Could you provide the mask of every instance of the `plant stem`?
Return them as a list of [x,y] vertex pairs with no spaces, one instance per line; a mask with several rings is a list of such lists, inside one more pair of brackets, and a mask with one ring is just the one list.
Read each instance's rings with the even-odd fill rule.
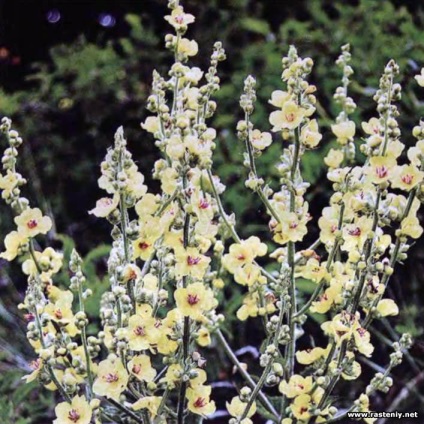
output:
[[109,398],[105,398],[107,401],[123,412],[137,422],[137,423],[142,424],[146,424],[139,416],[117,401],[113,399]]
[[[231,348],[225,338],[221,330],[217,329],[216,334],[217,338],[226,353],[233,364],[237,368],[240,373],[252,390],[254,390],[256,385],[254,381],[249,374],[244,368]],[[278,419],[278,414],[271,402],[268,399],[263,392],[259,390],[258,397],[261,402],[266,409]]]
[[[84,350],[86,362],[87,374],[89,382],[89,399],[91,399],[92,394],[93,378],[91,370],[91,361],[88,349],[86,330],[85,326],[81,328],[81,338]],[[82,284],[80,281],[78,284],[78,292],[80,308],[80,312],[85,312],[83,295],[82,288]]]
[[[274,358],[271,357],[265,368],[249,399],[240,420],[241,421],[246,418],[252,405],[259,393],[262,387],[265,383],[272,366],[274,362]],[[278,346],[279,342],[280,333],[283,321],[285,309],[285,304],[283,300],[283,295],[280,298],[280,308],[279,319],[276,330],[271,342],[276,347]]]
[[[183,351],[182,362],[184,368],[188,357],[189,352],[190,336],[190,317],[184,317],[183,330],[183,336],[182,345]],[[177,420],[178,424],[183,424],[184,422],[185,396],[186,398],[187,382],[182,380],[180,384],[180,389],[178,398],[177,415]],[[184,248],[187,248],[189,244],[190,218],[190,214],[186,213],[184,225],[184,233],[183,242]],[[187,287],[187,277],[183,276],[183,287]]]
[[[286,363],[286,370],[287,372],[286,379],[289,379],[293,375],[294,369],[294,359],[296,342],[295,333],[295,317],[297,310],[295,287],[295,243],[292,241],[288,241],[288,263],[290,270],[290,278],[288,292],[290,299],[288,314],[288,320],[290,340],[289,341],[285,351]],[[299,130],[295,131],[294,146],[294,152],[292,165],[290,175],[290,179],[293,185],[294,183],[298,166],[300,147],[300,139]],[[292,188],[290,194],[290,212],[295,212],[295,194]]]
[[[307,311],[312,303],[319,295],[321,291],[325,284],[324,278],[315,289],[312,295],[305,305],[295,314],[295,318],[301,315]],[[327,261],[326,267],[326,271],[329,272],[333,261],[340,244],[340,240],[336,239],[332,248],[329,254],[329,257]],[[343,219],[345,208],[344,202],[341,207],[338,225],[338,230],[340,231],[342,227]]]
[[[53,383],[54,383],[58,390],[66,401],[70,403],[71,399],[62,386],[58,380],[55,374],[52,366],[46,363],[46,366]],[[46,345],[45,344],[44,336],[40,319],[38,311],[35,305],[34,312],[37,327],[39,334],[41,346],[45,349]],[[39,280],[39,275],[41,272],[41,267],[35,255],[33,244],[33,240],[30,238],[29,247],[31,256],[35,264],[38,273],[37,277]]]
[[[209,168],[207,171],[208,176],[212,189],[213,194],[217,204],[220,215],[230,232],[231,236],[236,243],[240,243],[241,239],[238,235],[234,228],[234,226],[230,223],[223,207],[222,202],[216,188],[215,184],[213,180],[213,176]],[[278,283],[277,279],[274,277],[262,267],[261,267],[254,261],[255,265],[257,265],[260,269],[262,274],[268,278],[271,282]]]

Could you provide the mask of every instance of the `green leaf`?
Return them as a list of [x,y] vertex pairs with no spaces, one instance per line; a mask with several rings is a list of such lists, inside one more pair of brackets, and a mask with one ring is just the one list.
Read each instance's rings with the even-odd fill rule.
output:
[[270,27],[268,23],[268,22],[260,20],[259,19],[246,17],[247,18],[243,18],[240,22],[240,25],[242,29],[253,32],[259,34],[264,35],[264,36],[270,33]]

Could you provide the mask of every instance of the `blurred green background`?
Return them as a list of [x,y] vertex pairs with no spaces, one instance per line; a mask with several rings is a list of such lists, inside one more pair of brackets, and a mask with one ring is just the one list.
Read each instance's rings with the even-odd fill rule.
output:
[[[63,249],[67,258],[75,240],[79,251],[86,257],[88,280],[95,293],[87,311],[94,317],[99,297],[108,284],[103,278],[110,230],[106,222],[94,219],[87,214],[101,194],[97,186],[100,163],[117,127],[123,125],[132,151],[152,190],[157,190],[157,183],[151,180],[151,169],[158,154],[151,137],[139,128],[146,115],[145,105],[153,68],[165,73],[171,59],[163,44],[163,37],[169,29],[163,19],[166,9],[166,1],[43,1],[3,0],[0,5],[0,116],[9,115],[24,138],[19,171],[30,181],[26,195],[55,218],[55,231],[49,242]],[[399,80],[404,90],[400,106],[403,140],[408,146],[412,141],[410,131],[424,113],[424,90],[417,87],[413,78],[424,64],[424,8],[417,1],[341,0],[304,0],[295,2],[254,0],[186,0],[184,6],[197,17],[188,34],[199,42],[200,54],[194,60],[195,65],[206,68],[214,40],[221,40],[227,52],[227,60],[220,68],[222,87],[217,97],[218,111],[211,124],[219,131],[214,170],[228,187],[224,197],[226,208],[236,214],[239,232],[246,237],[255,233],[266,237],[266,216],[260,203],[244,187],[245,169],[242,165],[242,148],[235,136],[235,127],[240,116],[238,101],[245,76],[250,73],[258,79],[258,100],[254,120],[260,129],[269,130],[267,101],[272,91],[281,88],[281,58],[294,43],[302,56],[311,56],[316,63],[311,79],[318,87],[318,115],[324,136],[321,149],[306,154],[303,166],[305,178],[313,184],[308,197],[315,220],[330,196],[330,187],[326,182],[322,159],[334,141],[328,130],[339,110],[331,98],[340,80],[340,71],[334,64],[342,44],[351,43],[354,73],[351,94],[358,107],[353,119],[358,123],[374,115],[373,96],[381,73],[390,57],[398,61],[401,71]],[[400,304],[402,312],[398,317],[376,325],[372,332],[381,340],[376,356],[380,365],[388,364],[389,344],[397,337],[396,332],[408,331],[416,339],[409,358],[394,373],[395,385],[387,396],[374,395],[373,408],[383,410],[420,411],[424,418],[423,318],[424,290],[424,242],[418,240],[404,266],[398,268],[388,293]],[[17,308],[25,287],[18,268],[1,261],[0,269],[0,422],[23,424],[52,422],[52,394],[39,389],[35,383],[24,385],[19,378],[28,371],[31,350],[25,340],[25,326]],[[249,323],[249,329],[232,319],[241,302],[241,291],[233,285],[225,291],[226,328],[235,348],[251,347],[240,352],[240,358],[255,365],[257,322]],[[268,176],[270,185],[278,183],[274,165],[283,147],[276,141],[258,161],[259,173]],[[362,363],[364,378],[346,386],[341,402],[360,393],[376,368],[375,363]],[[209,358],[220,358],[225,367],[214,378],[240,384],[218,346],[213,346],[204,353]],[[2,204],[0,208],[0,233],[3,237],[12,227],[10,210]],[[218,407],[222,409],[231,388],[216,388]],[[305,328],[313,334],[318,330],[313,319]],[[67,285],[66,266],[57,283]],[[299,286],[301,296],[311,291],[309,284]],[[311,224],[311,233],[304,246],[318,235]],[[413,380],[413,390],[405,390]]]

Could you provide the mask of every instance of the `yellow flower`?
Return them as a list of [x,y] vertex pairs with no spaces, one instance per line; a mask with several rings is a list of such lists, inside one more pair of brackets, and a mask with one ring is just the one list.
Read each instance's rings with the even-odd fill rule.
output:
[[237,318],[241,321],[243,321],[250,317],[255,317],[259,315],[271,314],[271,313],[275,312],[276,308],[274,304],[274,300],[272,296],[265,296],[265,300],[266,302],[265,307],[259,307],[259,295],[257,291],[247,294],[243,300],[243,304],[238,310],[236,314]]
[[144,235],[138,238],[132,242],[133,250],[133,259],[141,258],[144,261],[148,260],[154,251],[155,250],[154,245],[158,237],[155,235]]
[[320,240],[325,244],[330,245],[334,245],[338,228],[340,209],[341,208],[337,206],[325,207],[322,212],[322,217],[318,221],[318,225],[320,229]]
[[407,191],[409,191],[417,185],[423,181],[424,172],[420,171],[416,166],[412,165],[403,165],[396,168],[394,176],[392,180],[392,187],[401,189]]
[[[356,361],[354,361],[355,356],[353,352],[348,352],[347,351],[346,356],[349,360],[348,365],[343,369],[342,374],[342,378],[345,380],[354,380],[358,378],[361,373],[361,365]],[[330,369],[333,370],[337,367],[337,362],[333,360],[330,364]]]
[[[235,417],[236,418],[241,418],[247,406],[247,402],[243,402],[240,398],[241,397],[234,397],[230,403],[227,402],[226,405],[227,409],[231,416]],[[249,418],[253,416],[256,412],[256,402],[253,402],[250,408],[247,413],[246,417]]]
[[190,202],[193,209],[193,213],[195,213],[200,221],[205,221],[209,222],[213,219],[214,213],[212,206],[212,200],[210,195],[206,193],[202,193],[201,191],[196,189],[193,193],[190,198]]
[[[80,345],[75,349],[71,351],[72,360],[77,360],[85,364],[86,362],[86,356],[84,348],[84,346]],[[95,374],[97,374],[97,367],[98,367],[97,363],[92,360],[92,358],[90,358],[90,363],[91,371]],[[84,377],[88,374],[85,372],[81,373],[83,374],[78,374],[78,380],[80,377],[82,382]],[[73,369],[68,369],[68,373],[70,370],[72,374],[73,373]]]
[[93,385],[93,392],[98,395],[113,399],[118,401],[120,395],[127,387],[129,376],[122,363],[118,357],[112,357],[112,358],[101,361],[98,366],[97,377]]
[[309,121],[307,125],[303,126],[301,131],[300,138],[301,143],[306,147],[311,149],[317,147],[317,146],[322,138],[322,136],[319,131],[318,126],[317,120],[314,119]]
[[392,178],[396,165],[396,159],[391,156],[375,156],[370,159],[368,168],[367,166],[364,173],[369,177],[369,181],[375,184],[380,184],[387,181]]
[[90,213],[88,214],[92,214],[98,217],[102,217],[105,218],[117,208],[119,201],[119,194],[117,193],[116,192],[113,198],[106,197],[99,199],[96,203],[96,207],[88,212]]
[[405,145],[398,139],[390,139],[387,148],[388,153],[395,158],[398,158],[402,153],[405,147]]
[[287,102],[291,95],[287,92],[279,90],[277,90],[271,93],[271,99],[269,102],[270,104],[279,108],[282,108],[285,103]]
[[162,400],[162,397],[154,396],[147,396],[145,397],[140,399],[131,406],[135,410],[146,409],[149,411],[153,418],[156,417],[158,410]]
[[[193,68],[188,68],[187,72],[184,74],[183,79],[188,82],[192,85],[197,85],[203,76],[204,73],[200,68],[196,67],[191,67]],[[188,90],[189,93],[199,93],[198,89],[194,87],[190,87]],[[193,97],[197,97],[197,95],[191,95],[193,96],[188,95],[188,98]],[[189,109],[197,109],[197,106],[194,107]],[[196,103],[197,105],[197,99],[193,99]],[[190,99],[189,102],[190,104]]]
[[199,345],[203,347],[207,346],[211,344],[211,340],[210,333],[208,329],[204,327],[202,327],[198,332],[198,337],[197,335],[196,341]]
[[251,264],[257,256],[263,256],[267,253],[267,248],[266,244],[262,243],[258,237],[253,236],[246,239],[248,240],[243,240],[239,243],[232,244],[229,249],[229,253],[224,256],[222,261],[225,268],[230,272],[234,274],[237,269],[247,264]]
[[291,405],[291,410],[295,418],[304,422],[307,422],[311,415],[309,411],[312,404],[312,397],[306,394],[301,395],[296,397]]
[[[359,406],[357,410],[361,412],[370,412],[369,405],[370,404],[368,396],[365,394],[361,394],[358,400],[359,400]],[[367,424],[371,424],[375,422],[376,420],[376,418],[365,418],[364,420]]]
[[268,132],[262,132],[256,129],[252,131],[251,136],[251,143],[255,149],[259,150],[263,150],[267,147],[271,145],[272,141],[272,137],[270,133]]
[[370,342],[370,333],[366,330],[358,325],[354,332],[353,333],[354,337],[355,345],[360,353],[361,353],[368,357],[371,356],[372,352],[374,351],[374,347]]
[[28,208],[18,216],[14,220],[18,227],[18,232],[24,236],[30,238],[34,237],[39,234],[46,234],[50,230],[52,226],[52,222],[50,218],[46,216],[43,217],[41,210],[37,208]]
[[179,176],[177,172],[174,168],[167,168],[162,172],[160,176],[161,182],[161,188],[164,193],[170,195],[172,195],[175,191],[177,187],[178,178]]
[[164,19],[177,30],[183,28],[189,24],[193,23],[195,21],[195,17],[191,14],[185,13],[183,7],[179,6],[172,11],[171,15],[167,15]]
[[416,145],[408,149],[408,150],[407,154],[408,158],[412,164],[418,167],[421,167],[423,158],[424,158],[424,140],[419,140],[416,144]]
[[356,130],[354,121],[345,121],[332,125],[331,127],[332,131],[337,138],[338,142],[343,145],[344,145],[349,141],[353,139]]
[[154,116],[149,116],[151,117],[147,117],[145,122],[141,124],[141,127],[151,134],[154,134],[158,132],[160,127],[159,118]]
[[279,391],[291,399],[302,394],[306,394],[310,392],[312,388],[313,381],[311,376],[307,377],[303,377],[299,375],[293,375],[288,382],[284,380],[280,383],[279,387]]
[[150,357],[146,355],[137,355],[132,358],[128,363],[127,367],[130,373],[135,376],[138,380],[143,381],[149,382],[153,381],[156,375],[156,370],[152,367]]
[[49,316],[50,320],[58,324],[72,337],[79,333],[79,331],[75,324],[75,321],[72,309],[73,294],[69,291],[61,291],[60,294],[55,302],[51,302],[46,305],[43,312]]
[[421,236],[423,232],[423,228],[420,225],[418,218],[415,216],[409,216],[402,220],[401,225],[401,229],[400,227],[401,234],[408,236],[412,238],[417,239]]
[[137,308],[137,313],[129,318],[128,323],[128,339],[130,350],[139,351],[148,349],[153,345],[155,345],[161,336],[161,332],[158,327],[156,319],[152,315],[152,308],[148,305],[143,305]]
[[18,184],[19,180],[18,175],[19,175],[20,178],[20,175],[10,171],[9,169],[6,174],[5,176],[0,175],[0,190],[2,190],[2,197],[3,199],[7,199],[10,197],[13,190]]
[[11,261],[15,259],[19,252],[20,247],[24,245],[28,242],[28,238],[20,232],[16,231],[12,231],[5,237],[4,242],[6,250],[5,252],[0,253],[0,257],[6,260]]
[[373,225],[372,219],[365,216],[362,216],[353,223],[344,226],[343,230],[343,238],[344,242],[341,248],[348,252],[355,250],[362,251],[364,244],[368,237]]
[[189,388],[187,389],[188,409],[192,412],[199,415],[206,416],[210,415],[214,413],[216,409],[215,402],[210,400],[211,388],[210,386],[196,386],[195,389]]
[[281,110],[272,112],[269,118],[270,123],[273,125],[272,131],[279,131],[283,129],[287,129],[292,130],[298,127],[302,121],[305,115],[305,110],[299,106],[293,101],[289,100],[284,103]]
[[319,298],[318,301],[313,302],[310,311],[318,313],[323,314],[329,311],[332,306],[335,302],[336,297],[341,293],[343,287],[332,286],[328,287],[325,291]]
[[378,118],[373,117],[367,122],[362,122],[361,125],[364,132],[369,135],[378,135],[381,133],[382,129],[380,122]]
[[309,365],[317,361],[327,355],[329,351],[330,347],[328,345],[326,349],[319,347],[302,351],[297,351],[296,354],[296,358],[299,363],[305,365]]
[[350,340],[351,337],[357,325],[357,319],[355,316],[343,311],[342,313],[335,315],[331,321],[324,322],[321,327],[326,335],[333,336],[337,344],[339,345],[345,340]]
[[127,170],[127,192],[134,197],[138,199],[145,195],[147,190],[147,186],[143,184],[144,182],[144,177],[142,173],[138,172],[137,168],[134,164],[134,166]]
[[198,368],[197,367],[194,371],[196,372],[197,376],[193,378],[190,379],[188,383],[190,388],[194,390],[198,387],[203,385],[206,381],[207,379],[207,375],[205,370]]
[[[55,274],[60,270],[62,266],[63,254],[56,252],[53,248],[49,247],[42,252],[36,251],[35,250],[34,255],[38,263],[41,268],[41,272],[40,276],[43,281],[49,281],[51,276]],[[22,263],[22,269],[25,274],[33,276],[37,274],[38,270],[33,259],[28,259]]]
[[324,160],[324,163],[330,168],[336,168],[340,167],[341,163],[343,162],[344,156],[343,152],[340,150],[331,148]]
[[422,68],[421,71],[422,72],[414,77],[416,80],[419,86],[424,87],[424,68]]
[[177,278],[181,278],[184,276],[191,276],[197,279],[202,279],[211,260],[210,258],[203,255],[196,248],[192,247],[189,247],[185,249],[177,249],[175,253],[176,260],[175,271]]
[[185,38],[181,38],[178,44],[178,53],[179,53],[186,56],[195,56],[198,52],[198,45],[196,41],[194,40],[190,40]]
[[150,193],[147,193],[136,203],[135,208],[137,214],[140,218],[145,216],[148,215],[152,215],[156,212],[159,207],[159,202],[157,196],[154,195]]
[[167,313],[167,316],[163,319],[158,327],[160,332],[160,336],[156,343],[156,347],[159,353],[166,355],[176,351],[179,345],[177,341],[172,339],[174,335],[174,328],[177,322],[181,322],[183,318],[181,313],[177,309],[173,309]]
[[304,278],[312,281],[318,284],[323,278],[327,277],[328,273],[325,266],[321,265],[316,258],[310,258],[304,266],[299,267],[298,271],[296,272],[296,276],[300,276]]
[[180,364],[172,364],[167,368],[166,372],[165,377],[160,380],[160,383],[166,383],[168,388],[172,390],[173,389],[175,388],[177,383],[181,380],[181,376],[183,372],[182,368]]
[[287,212],[280,215],[281,219],[281,223],[277,224],[274,228],[274,235],[273,239],[278,243],[283,245],[291,241],[293,242],[302,241],[303,237],[307,234],[307,227],[306,225],[309,218],[308,214],[303,215],[301,219],[295,212]]
[[399,314],[399,309],[395,302],[391,299],[383,299],[378,302],[377,306],[377,310],[381,316],[385,317],[388,316],[395,316]]
[[175,299],[178,310],[184,315],[196,320],[202,319],[204,312],[212,309],[215,304],[214,298],[212,290],[206,288],[203,283],[193,283],[184,288],[178,288],[174,294]]
[[43,361],[41,358],[37,358],[37,359],[33,361],[30,363],[30,367],[33,369],[32,373],[21,378],[23,379],[28,383],[29,383],[33,381],[37,378],[41,371],[43,367]]
[[60,403],[56,406],[55,411],[57,417],[53,422],[53,424],[89,424],[91,420],[92,414],[92,409],[90,405],[84,396],[77,396],[72,399],[71,403],[65,402]]
[[236,282],[243,285],[251,286],[257,282],[266,283],[266,278],[261,275],[260,269],[257,265],[253,264],[245,264],[245,265],[237,268],[234,273],[234,278]]

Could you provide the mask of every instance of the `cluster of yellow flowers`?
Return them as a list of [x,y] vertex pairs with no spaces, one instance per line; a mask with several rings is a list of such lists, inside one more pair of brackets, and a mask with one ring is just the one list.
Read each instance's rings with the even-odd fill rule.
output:
[[[342,85],[336,89],[335,99],[342,109],[331,128],[337,147],[330,149],[325,159],[334,193],[318,221],[320,237],[309,249],[297,249],[308,233],[309,207],[305,197],[309,184],[303,180],[300,165],[305,152],[318,147],[322,137],[316,117],[316,87],[307,82],[313,67],[313,59],[300,57],[293,46],[282,60],[282,79],[286,89],[273,92],[269,103],[276,108],[270,115],[271,133],[255,129],[251,119],[256,99],[256,79],[247,76],[240,102],[245,117],[237,123],[237,135],[245,144],[246,187],[257,193],[269,216],[270,239],[267,245],[255,235],[243,240],[237,235],[234,219],[225,212],[220,197],[225,187],[212,172],[212,159],[217,133],[206,124],[217,108],[211,97],[219,88],[218,63],[226,58],[220,42],[215,43],[207,73],[186,63],[198,52],[197,42],[184,37],[195,16],[186,13],[177,0],[169,0],[170,14],[164,18],[176,32],[165,36],[165,44],[175,59],[166,78],[154,71],[152,89],[146,108],[153,113],[140,126],[153,136],[162,156],[154,165],[153,178],[160,181],[161,193],[150,193],[127,146],[122,127],[117,130],[113,147],[109,149],[101,166],[99,185],[107,193],[89,213],[110,222],[113,242],[108,261],[109,290],[103,295],[99,309],[102,331],[89,336],[85,301],[90,295],[79,254],[73,251],[68,265],[71,273],[69,289],[56,287],[55,276],[63,266],[63,253],[46,246],[39,236],[49,233],[53,222],[20,194],[26,180],[15,170],[21,139],[8,118],[3,118],[0,129],[9,142],[2,159],[4,173],[0,177],[1,196],[14,210],[16,228],[4,238],[5,248],[0,257],[10,261],[21,256],[23,273],[28,276],[28,289],[21,309],[25,311],[28,338],[37,356],[27,381],[39,380],[47,389],[59,391],[64,401],[57,405],[55,424],[82,424],[109,422],[161,423],[166,421],[184,423],[189,413],[202,417],[213,416],[216,409],[200,349],[211,344],[214,335],[247,382],[226,405],[231,424],[249,424],[257,411],[266,411],[267,417],[281,424],[333,422],[343,418],[331,396],[339,380],[355,380],[361,373],[358,355],[372,356],[374,349],[368,329],[374,319],[399,314],[396,303],[384,295],[396,263],[405,259],[412,240],[421,236],[423,230],[416,216],[423,195],[424,121],[414,128],[413,135],[419,141],[407,151],[408,164],[400,160],[403,150],[394,102],[400,98],[401,86],[394,81],[399,69],[392,60],[388,63],[375,96],[378,116],[362,124],[364,165],[355,165],[357,128],[349,116],[357,107],[347,93],[351,74],[349,45],[344,46],[337,62],[343,73]],[[256,383],[238,360],[219,329],[224,317],[217,311],[225,282],[233,280],[245,289],[244,300],[236,315],[241,321],[260,316],[264,326],[265,339],[260,356],[261,375]],[[391,387],[390,370],[399,363],[412,340],[405,334],[394,346],[386,372],[376,374],[348,411],[369,411],[369,396],[376,390],[386,391]],[[256,161],[278,136],[285,147],[277,166],[280,185],[275,192],[257,172]],[[309,313],[323,315],[322,330],[328,345],[299,351],[297,345]],[[316,289],[306,301],[298,297],[296,278],[312,281]],[[264,386],[278,386],[281,404],[278,409],[263,391]],[[273,260],[279,271],[268,271],[265,267]],[[424,76],[418,75],[417,82],[424,86]],[[323,256],[315,251],[320,244]]]

